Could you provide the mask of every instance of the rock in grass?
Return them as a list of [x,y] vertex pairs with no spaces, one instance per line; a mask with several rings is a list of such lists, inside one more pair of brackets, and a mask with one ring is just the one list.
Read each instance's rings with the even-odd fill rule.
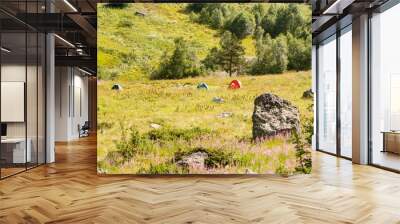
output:
[[162,126],[158,124],[154,123],[151,123],[150,126],[151,128],[156,129],[160,129]]
[[212,101],[218,103],[223,103],[224,101],[224,99],[220,97],[213,97]]
[[299,112],[297,108],[288,101],[281,98],[273,94],[269,93],[264,93],[256,98],[254,102],[254,111],[252,116],[253,126],[253,139],[256,140],[264,139],[278,135],[286,135],[290,134],[293,129],[299,130],[300,125],[299,116]]
[[204,169],[205,167],[205,161],[208,157],[208,154],[205,152],[195,152],[191,154],[186,156],[183,156],[181,160],[177,161],[177,165],[178,165],[185,167],[189,167],[199,169]]
[[231,112],[224,112],[218,115],[217,116],[217,117],[222,118],[230,117],[234,114]]
[[314,92],[313,94],[312,89],[307,89],[309,90],[304,91],[302,97],[302,98],[307,99],[312,99],[314,95]]

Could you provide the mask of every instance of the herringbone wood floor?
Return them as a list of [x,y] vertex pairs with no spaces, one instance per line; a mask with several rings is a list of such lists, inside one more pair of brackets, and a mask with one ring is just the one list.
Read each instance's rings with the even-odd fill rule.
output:
[[348,161],[320,153],[314,155],[314,171],[312,175],[303,175],[286,178],[273,176],[209,177],[159,177],[155,178],[143,177],[99,177],[96,173],[96,142],[94,137],[77,142],[57,145],[57,163],[40,167],[22,174],[0,181],[0,223],[146,223],[374,223],[400,223],[400,175],[371,167],[353,165]]

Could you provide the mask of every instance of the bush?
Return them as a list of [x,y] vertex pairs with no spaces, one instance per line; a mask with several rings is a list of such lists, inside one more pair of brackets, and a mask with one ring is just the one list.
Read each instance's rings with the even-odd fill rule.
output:
[[196,128],[186,129],[182,129],[164,128],[156,129],[152,130],[147,133],[147,138],[154,141],[172,141],[180,139],[182,139],[186,141],[205,135],[210,134],[210,130],[206,129],[202,129],[198,127],[194,127]]
[[192,4],[188,4],[186,7],[186,11],[188,12],[192,12],[197,13],[201,12],[201,11],[205,6],[206,8],[207,3],[190,3]]
[[304,142],[302,134],[298,131],[294,129],[292,132],[292,139],[294,146],[295,144],[296,154],[297,164],[296,171],[299,172],[307,174],[311,173],[312,167],[312,162],[311,153],[310,151],[306,149],[306,145]]
[[130,5],[127,3],[109,3],[105,4],[106,7],[113,8],[120,8],[120,9],[128,7]]
[[168,56],[167,50],[162,58],[165,60],[161,62],[159,68],[152,74],[151,79],[180,79],[182,78],[199,76],[203,72],[199,65],[198,60],[195,53],[193,49],[191,49],[188,43],[182,38],[178,38],[174,40],[175,45],[175,49],[172,55]]
[[133,24],[131,20],[127,18],[123,18],[119,21],[118,25],[121,27],[129,28],[133,26]]
[[268,33],[266,36],[257,41],[256,48],[256,59],[251,68],[250,73],[254,75],[266,74],[270,73],[274,74],[278,73],[282,73],[287,70],[288,60],[288,49],[286,39],[283,35],[280,36],[275,39],[271,39]]
[[235,34],[237,38],[242,39],[243,39],[254,32],[255,24],[254,17],[248,13],[246,13],[242,12],[235,17],[229,25],[228,30]]
[[288,34],[287,38],[288,46],[288,69],[297,70],[295,71],[303,70],[307,70],[311,69],[311,40],[307,39],[306,40],[298,38],[295,38],[292,34]]

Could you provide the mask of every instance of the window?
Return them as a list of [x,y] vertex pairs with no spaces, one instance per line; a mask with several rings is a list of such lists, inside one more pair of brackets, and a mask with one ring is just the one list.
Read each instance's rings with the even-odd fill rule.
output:
[[352,158],[352,32],[351,25],[341,31],[340,42],[340,145],[340,150],[341,156]]
[[336,68],[336,34],[320,44],[318,50],[318,92],[317,96],[318,106],[318,145],[318,149],[324,151],[332,153],[336,153],[336,75],[337,77]]
[[400,19],[400,5],[397,5],[379,14],[375,14],[371,19],[371,64],[372,68],[371,75],[371,95],[370,99],[371,109],[370,113],[372,149],[371,154],[373,164],[386,167],[393,169],[400,170],[400,105],[399,101],[400,97],[400,65],[399,61],[400,43],[400,33],[396,28]]

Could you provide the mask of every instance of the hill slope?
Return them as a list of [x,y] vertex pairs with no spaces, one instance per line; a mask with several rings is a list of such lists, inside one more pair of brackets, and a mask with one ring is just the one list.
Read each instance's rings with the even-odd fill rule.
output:
[[[199,58],[204,58],[209,49],[217,45],[219,40],[218,32],[205,26],[191,21],[189,14],[184,13],[185,4],[129,4],[128,8],[122,9],[107,8],[103,4],[99,4],[98,17],[98,45],[99,49],[98,54],[99,76],[101,79],[119,76],[119,79],[146,79],[151,71],[157,66],[165,50],[172,50],[174,38],[183,37],[194,44]],[[137,15],[137,12],[143,13],[145,15]]]

